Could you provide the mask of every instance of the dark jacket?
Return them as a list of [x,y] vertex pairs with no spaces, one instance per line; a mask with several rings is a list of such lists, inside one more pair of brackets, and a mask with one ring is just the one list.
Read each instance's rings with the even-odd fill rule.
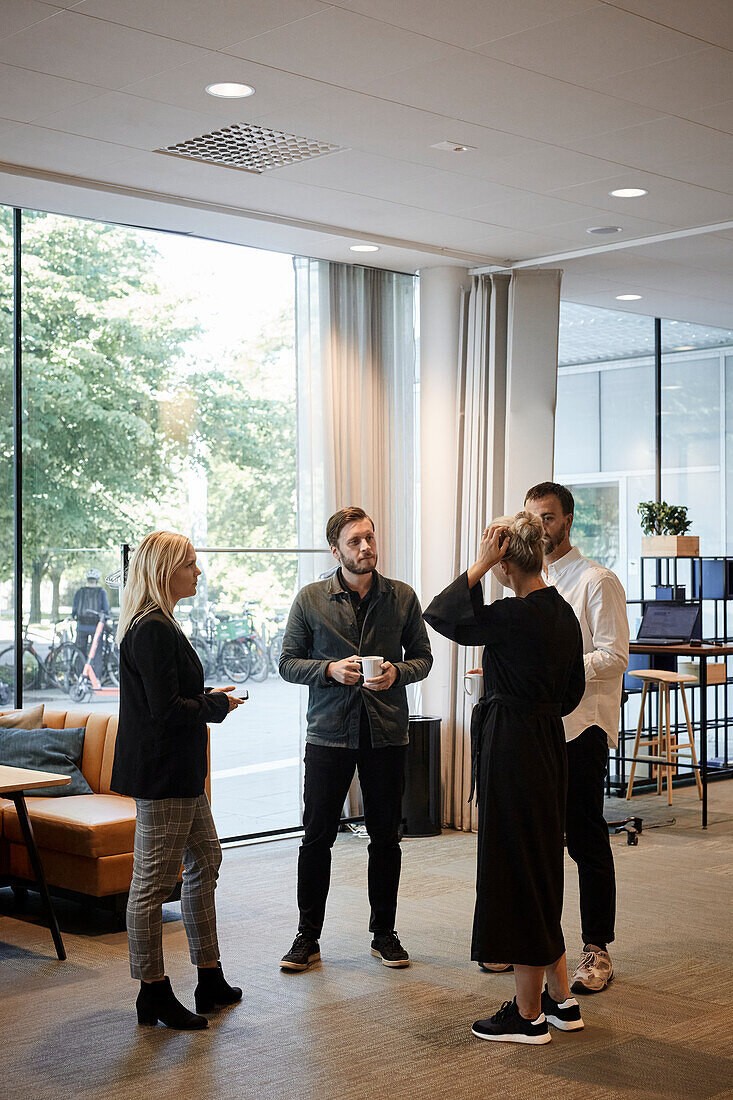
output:
[[223,693],[210,693],[205,689],[202,663],[183,633],[160,612],[151,612],[134,624],[125,634],[120,645],[120,711],[111,786],[116,793],[143,799],[195,797],[203,793],[207,768],[207,722],[222,722],[228,712],[228,699]]
[[[309,743],[334,747],[344,747],[358,744],[362,700],[368,715],[374,747],[408,744],[408,709],[405,685],[425,679],[432,665],[432,656],[419,602],[413,589],[405,583],[385,578],[375,572],[368,608],[360,634],[350,594],[342,587],[336,574],[302,588],[292,606],[285,632],[279,666],[280,675],[287,681],[309,685],[306,739]],[[326,677],[328,664],[353,655],[378,655],[395,665],[399,678],[389,690],[377,692],[362,688],[360,684],[346,686]]]

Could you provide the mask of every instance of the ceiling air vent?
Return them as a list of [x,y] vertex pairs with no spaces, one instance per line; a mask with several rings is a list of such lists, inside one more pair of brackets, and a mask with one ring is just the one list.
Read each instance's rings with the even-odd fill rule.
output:
[[243,123],[228,126],[156,151],[161,153],[255,173],[260,173],[338,151],[343,147],[270,129],[262,126]]

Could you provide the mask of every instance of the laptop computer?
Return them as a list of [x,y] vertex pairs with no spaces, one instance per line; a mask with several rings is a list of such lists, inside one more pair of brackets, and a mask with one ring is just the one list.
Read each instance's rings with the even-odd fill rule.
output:
[[647,604],[644,610],[642,621],[636,638],[636,642],[654,645],[688,645],[693,635],[700,636],[699,623],[700,607],[694,604],[676,605],[666,601],[661,601]]

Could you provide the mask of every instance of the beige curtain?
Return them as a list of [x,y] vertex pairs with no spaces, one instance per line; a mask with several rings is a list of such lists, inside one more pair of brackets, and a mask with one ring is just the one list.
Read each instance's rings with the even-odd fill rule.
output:
[[416,492],[416,354],[414,330],[415,277],[392,272],[296,257],[296,327],[298,423],[298,521],[300,546],[325,546],[324,528],[329,514],[346,505],[361,505],[374,519],[378,540],[381,572],[415,585]]
[[[458,414],[458,473],[456,506],[454,575],[460,575],[475,557],[482,531],[494,516],[521,509],[524,494],[514,487],[551,478],[559,305],[560,272],[477,275],[462,300],[462,339],[459,351]],[[469,669],[480,667],[482,649],[452,646],[449,711],[445,724],[443,766],[444,824],[463,830],[476,830],[476,808],[467,802],[470,786],[470,717],[474,700],[464,692],[464,675]],[[504,593],[492,578],[485,591],[491,600]]]

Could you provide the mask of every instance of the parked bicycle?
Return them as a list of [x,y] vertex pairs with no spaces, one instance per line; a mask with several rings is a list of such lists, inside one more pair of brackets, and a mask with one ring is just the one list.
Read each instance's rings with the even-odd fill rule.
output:
[[[55,624],[53,641],[46,656],[42,657],[30,635],[30,623],[24,626],[21,678],[21,683],[24,691],[55,689],[68,694],[72,685],[81,673],[85,663],[85,655],[70,638],[70,633],[66,628],[66,620]],[[0,679],[12,693],[16,683],[15,652],[14,644],[10,644],[0,651]]]
[[252,674],[252,664],[248,647],[244,643],[244,620],[232,618],[227,612],[216,613],[213,607],[205,609],[192,609],[191,616],[192,628],[189,640],[200,658],[206,678],[222,675],[236,684],[245,682]]

